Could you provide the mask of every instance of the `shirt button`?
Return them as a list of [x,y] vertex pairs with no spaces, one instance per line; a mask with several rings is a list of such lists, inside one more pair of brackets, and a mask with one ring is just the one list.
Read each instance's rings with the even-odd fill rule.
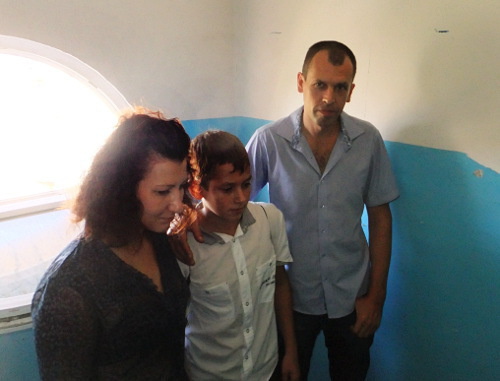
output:
[[246,302],[245,305],[248,306],[249,306],[249,302]]
[[250,329],[248,327],[246,330],[246,333],[249,333],[250,331]]
[[240,274],[243,275],[244,275],[244,271],[241,271]]

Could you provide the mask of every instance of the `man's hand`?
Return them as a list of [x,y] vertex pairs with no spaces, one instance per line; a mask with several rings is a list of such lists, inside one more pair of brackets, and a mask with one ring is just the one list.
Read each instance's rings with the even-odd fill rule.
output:
[[282,360],[281,369],[281,381],[300,381],[300,370],[298,364],[298,359],[296,355],[292,356],[285,354]]
[[191,231],[198,242],[203,242],[203,237],[197,219],[197,211],[186,206],[185,205],[183,213],[178,213],[172,221],[166,234],[169,238],[169,241],[174,252],[178,260],[190,266],[195,265],[194,257],[187,241],[187,231]]
[[357,299],[355,305],[357,319],[352,329],[355,334],[360,337],[363,338],[373,335],[380,325],[382,316],[383,303],[374,300],[368,296],[364,296]]
[[388,204],[385,204],[367,208],[369,227],[369,244],[371,268],[370,281],[367,294],[357,299],[355,305],[357,319],[352,329],[355,334],[362,338],[370,336],[377,330],[381,322],[383,306],[385,301],[388,275],[391,255],[392,225],[392,216],[390,208]]

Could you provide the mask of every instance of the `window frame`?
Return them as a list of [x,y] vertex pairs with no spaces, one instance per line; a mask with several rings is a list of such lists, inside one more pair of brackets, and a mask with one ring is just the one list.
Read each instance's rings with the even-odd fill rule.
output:
[[[119,114],[121,110],[128,109],[130,105],[124,96],[102,75],[94,69],[79,59],[56,48],[27,39],[0,34],[0,53],[20,56],[47,64],[66,73],[91,88],[108,106]],[[19,218],[21,224],[23,216],[49,212],[62,208],[67,200],[65,190],[56,190],[54,191],[0,201],[0,225],[2,220]],[[0,298],[0,334],[7,333],[31,327],[31,303],[33,292],[26,294]]]
[[[56,48],[27,39],[12,36],[0,35],[0,53],[19,56],[44,63],[64,72],[89,87],[112,109],[118,113],[122,110],[131,107],[124,96],[100,73],[79,59]],[[0,220],[40,212],[53,210],[62,207],[67,200],[64,190],[56,190],[23,197],[0,201]]]

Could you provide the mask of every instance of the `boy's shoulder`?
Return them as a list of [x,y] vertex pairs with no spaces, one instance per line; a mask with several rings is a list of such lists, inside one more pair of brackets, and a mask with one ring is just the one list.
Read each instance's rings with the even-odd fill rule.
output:
[[275,210],[279,211],[277,207],[274,204],[265,202],[249,201],[247,205],[250,211],[259,210],[259,209],[262,210],[266,211],[271,210]]
[[282,213],[274,204],[263,202],[252,202],[252,201],[247,204],[247,207],[254,217],[257,218],[259,212],[263,212],[267,219],[273,220],[277,218],[282,218]]

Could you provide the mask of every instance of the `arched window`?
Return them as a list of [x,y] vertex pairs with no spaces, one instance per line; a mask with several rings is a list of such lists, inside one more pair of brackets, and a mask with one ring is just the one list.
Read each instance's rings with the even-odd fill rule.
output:
[[0,189],[0,331],[30,322],[29,305],[34,288],[51,260],[78,232],[68,224],[68,211],[59,209],[80,181],[92,158],[112,130],[120,110],[129,106],[124,97],[100,74],[76,58],[57,49],[31,41],[14,37],[0,35],[0,150],[0,173],[2,177]]

